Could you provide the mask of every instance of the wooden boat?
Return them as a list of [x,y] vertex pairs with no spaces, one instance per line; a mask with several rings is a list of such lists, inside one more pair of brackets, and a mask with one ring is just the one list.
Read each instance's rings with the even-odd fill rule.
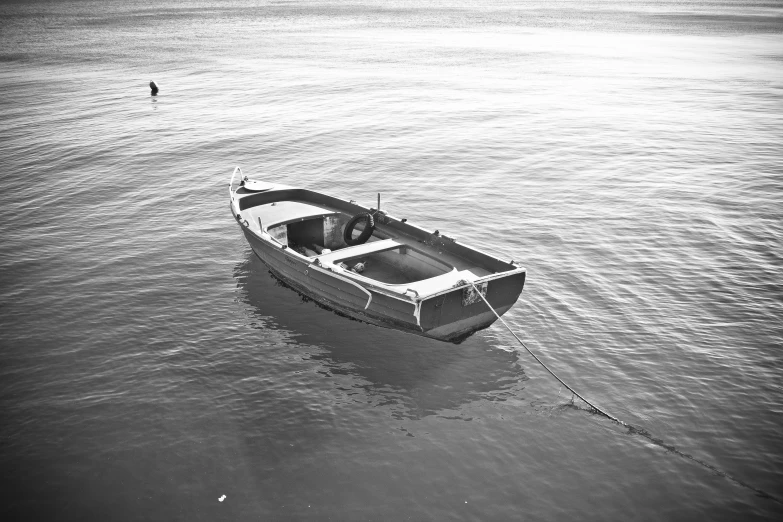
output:
[[249,179],[236,167],[229,185],[231,211],[254,252],[276,277],[292,288],[327,308],[361,321],[445,341],[460,342],[475,332],[491,325],[497,318],[477,292],[481,293],[500,316],[515,304],[523,288],[526,275],[525,269],[464,245],[436,231],[429,232],[380,210],[380,195],[377,208],[366,208],[355,203],[309,190]]

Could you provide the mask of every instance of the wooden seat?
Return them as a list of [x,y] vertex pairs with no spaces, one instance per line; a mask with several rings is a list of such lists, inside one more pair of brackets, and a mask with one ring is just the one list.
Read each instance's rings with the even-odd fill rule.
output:
[[392,239],[373,241],[358,245],[346,247],[340,249],[318,257],[321,263],[333,263],[342,259],[347,258],[361,256],[380,251],[393,249],[404,245],[404,243],[400,243]]

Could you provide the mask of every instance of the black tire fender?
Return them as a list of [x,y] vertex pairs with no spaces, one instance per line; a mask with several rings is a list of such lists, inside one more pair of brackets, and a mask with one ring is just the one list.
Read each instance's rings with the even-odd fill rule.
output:
[[[360,245],[366,242],[372,234],[375,228],[375,224],[373,216],[366,212],[358,214],[348,221],[345,227],[343,237],[344,241],[350,246]],[[354,228],[361,220],[365,220],[365,227],[361,234],[355,239],[352,236]]]

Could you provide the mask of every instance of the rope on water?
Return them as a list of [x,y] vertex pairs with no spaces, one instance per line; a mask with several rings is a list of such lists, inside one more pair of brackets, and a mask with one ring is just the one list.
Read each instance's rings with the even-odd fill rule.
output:
[[596,406],[586,399],[572,388],[560,378],[545,364],[535,355],[511,329],[490,304],[485,297],[477,288],[472,281],[469,281],[473,288],[494,314],[503,324],[516,339],[534,359],[546,370],[565,387],[590,407],[592,411],[604,416],[625,427],[631,428],[629,425]]
[[629,424],[615,417],[591,403],[561,379],[529,349],[500,316],[472,281],[468,281],[475,291],[494,314],[528,353],[548,372],[565,387],[590,407],[590,411],[604,416],[628,429],[630,433],[640,435],[655,444],[679,456],[692,461],[717,474],[737,484],[754,492],[759,496],[783,504],[779,499],[757,488],[734,477],[712,465],[678,449],[674,446],[667,444],[661,439],[653,437],[646,429]]

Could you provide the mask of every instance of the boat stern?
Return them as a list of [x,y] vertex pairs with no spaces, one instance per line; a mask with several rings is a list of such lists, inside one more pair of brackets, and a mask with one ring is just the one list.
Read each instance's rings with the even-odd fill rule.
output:
[[[424,299],[421,304],[420,313],[420,324],[424,335],[445,341],[460,342],[475,332],[488,327],[498,318],[470,285],[461,287]],[[498,315],[502,315],[515,304],[524,286],[527,272],[523,269],[517,269],[513,273],[483,282],[475,282],[476,286]]]

